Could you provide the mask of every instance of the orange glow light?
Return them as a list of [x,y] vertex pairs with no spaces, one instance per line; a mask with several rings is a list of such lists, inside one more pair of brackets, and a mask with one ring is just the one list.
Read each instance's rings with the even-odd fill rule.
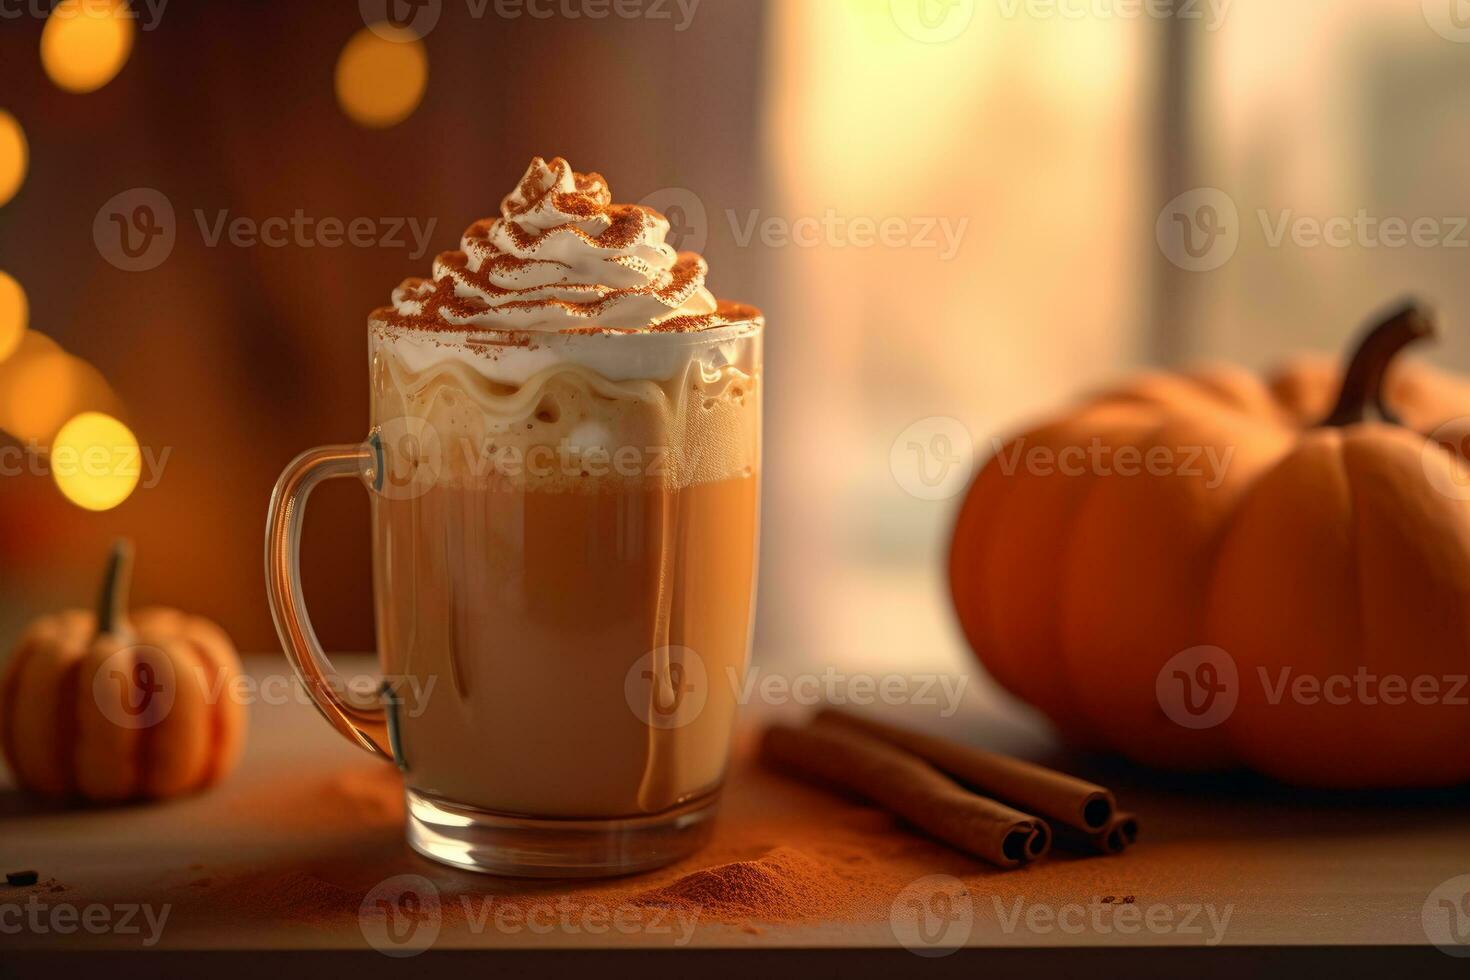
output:
[[428,56],[423,43],[409,31],[378,24],[370,28],[363,27],[344,46],[337,63],[335,77],[336,94],[342,110],[355,122],[368,128],[386,128],[403,121],[417,108],[425,92],[428,72]]
[[0,109],[0,206],[6,204],[18,191],[26,176],[28,165],[28,146],[23,129],[17,119],[8,112]]
[[117,419],[100,412],[84,412],[70,419],[58,432],[50,453],[50,468],[56,485],[70,501],[88,510],[103,511],[117,506],[127,499],[138,483],[141,471],[139,445],[132,431]]
[[22,287],[14,278],[0,270],[0,362],[5,361],[19,348],[28,326],[28,300]]
[[107,382],[93,366],[68,353],[48,337],[34,330],[26,330],[17,349],[6,361],[0,361],[0,427],[21,441],[47,447],[61,425],[72,416],[87,410],[116,410],[118,403]]
[[97,0],[64,0],[52,10],[43,29],[40,48],[42,62],[47,74],[57,86],[69,92],[84,93],[95,91],[113,79],[126,63],[134,41],[135,26],[132,13],[123,0],[114,0],[110,3]]
[[77,361],[60,349],[25,357],[17,366],[17,375],[9,385],[0,404],[0,424],[19,439],[44,445],[72,412],[79,396],[81,386]]

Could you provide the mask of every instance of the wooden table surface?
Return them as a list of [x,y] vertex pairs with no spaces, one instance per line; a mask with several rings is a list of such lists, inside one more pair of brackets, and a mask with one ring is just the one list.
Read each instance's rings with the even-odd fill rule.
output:
[[[164,804],[93,810],[56,810],[9,788],[0,790],[0,870],[36,869],[40,885],[0,890],[0,951],[40,953],[87,950],[338,950],[371,952],[382,945],[354,911],[383,880],[408,873],[429,880],[443,904],[498,901],[597,903],[613,909],[632,891],[729,860],[755,860],[777,848],[794,848],[821,863],[847,840],[890,840],[865,881],[912,882],[943,874],[963,882],[970,905],[943,945],[1014,953],[1185,948],[1213,958],[1189,963],[1231,962],[1231,949],[1262,957],[1342,944],[1363,950],[1343,965],[1376,963],[1387,947],[1430,970],[1470,966],[1429,945],[1425,919],[1450,914],[1455,877],[1470,874],[1470,792],[1342,796],[1295,792],[1244,778],[1169,778],[1105,762],[1059,755],[1039,726],[989,691],[971,691],[959,715],[924,726],[1067,767],[1105,782],[1143,819],[1144,839],[1124,857],[1047,861],[1019,872],[999,873],[907,831],[870,809],[764,772],[749,760],[750,737],[761,715],[800,712],[795,706],[748,708],[716,839],[706,851],[662,873],[595,886],[517,882],[444,868],[412,854],[403,843],[396,772],[341,740],[306,703],[278,657],[247,657],[247,670],[264,692],[251,707],[248,752],[231,778],[207,794]],[[901,894],[855,888],[854,903],[839,915],[690,922],[626,932],[558,926],[513,928],[489,915],[444,915],[424,945],[432,954],[463,950],[654,950],[891,949],[905,960],[869,959],[865,963],[917,964],[901,946],[932,954],[891,912]],[[66,928],[68,917],[89,913],[118,926]],[[366,657],[341,664],[352,673],[372,668]],[[133,905],[134,932],[121,929],[120,917]],[[1463,902],[1459,924],[1470,929],[1470,902]]]

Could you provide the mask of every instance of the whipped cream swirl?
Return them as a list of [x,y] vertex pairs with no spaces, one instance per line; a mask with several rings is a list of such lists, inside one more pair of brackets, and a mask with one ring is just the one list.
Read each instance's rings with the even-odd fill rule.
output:
[[477,221],[464,233],[459,251],[442,253],[434,260],[432,279],[409,278],[394,291],[390,308],[378,312],[388,321],[422,328],[466,332],[480,330],[588,332],[702,329],[758,315],[750,307],[718,303],[705,285],[707,265],[697,253],[679,253],[665,241],[670,225],[664,216],[645,206],[613,204],[609,188],[602,175],[576,173],[562,157],[547,162],[537,156],[514,191],[502,200],[500,218]]

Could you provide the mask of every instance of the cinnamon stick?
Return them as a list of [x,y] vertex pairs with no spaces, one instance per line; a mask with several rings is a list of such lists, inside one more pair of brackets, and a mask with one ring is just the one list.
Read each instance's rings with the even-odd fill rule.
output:
[[1090,837],[1107,829],[1114,821],[1116,806],[1112,793],[1104,787],[1025,761],[918,733],[829,708],[818,713],[816,725],[864,732],[918,756],[973,789],[1043,817],[1053,824],[1053,829],[1070,828]]
[[1086,853],[1096,853],[1108,855],[1119,854],[1138,840],[1138,820],[1133,813],[1117,812],[1108,825],[1095,833],[1083,833],[1069,827],[1056,827],[1056,844],[1064,849]]
[[803,728],[773,726],[764,733],[761,749],[763,759],[779,768],[849,790],[867,798],[942,841],[1001,868],[1012,868],[1045,855],[1052,839],[1045,822],[993,800],[968,792],[919,757],[851,727],[809,725]]

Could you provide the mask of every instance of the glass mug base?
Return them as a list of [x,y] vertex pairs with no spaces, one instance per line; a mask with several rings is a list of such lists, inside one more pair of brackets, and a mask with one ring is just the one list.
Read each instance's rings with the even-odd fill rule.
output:
[[437,862],[470,871],[514,877],[545,878],[588,878],[617,876],[651,870],[679,860],[704,846],[710,835],[719,800],[719,790],[660,813],[632,818],[596,820],[540,819],[506,815],[451,803],[405,788],[407,807],[407,840],[415,851]]

